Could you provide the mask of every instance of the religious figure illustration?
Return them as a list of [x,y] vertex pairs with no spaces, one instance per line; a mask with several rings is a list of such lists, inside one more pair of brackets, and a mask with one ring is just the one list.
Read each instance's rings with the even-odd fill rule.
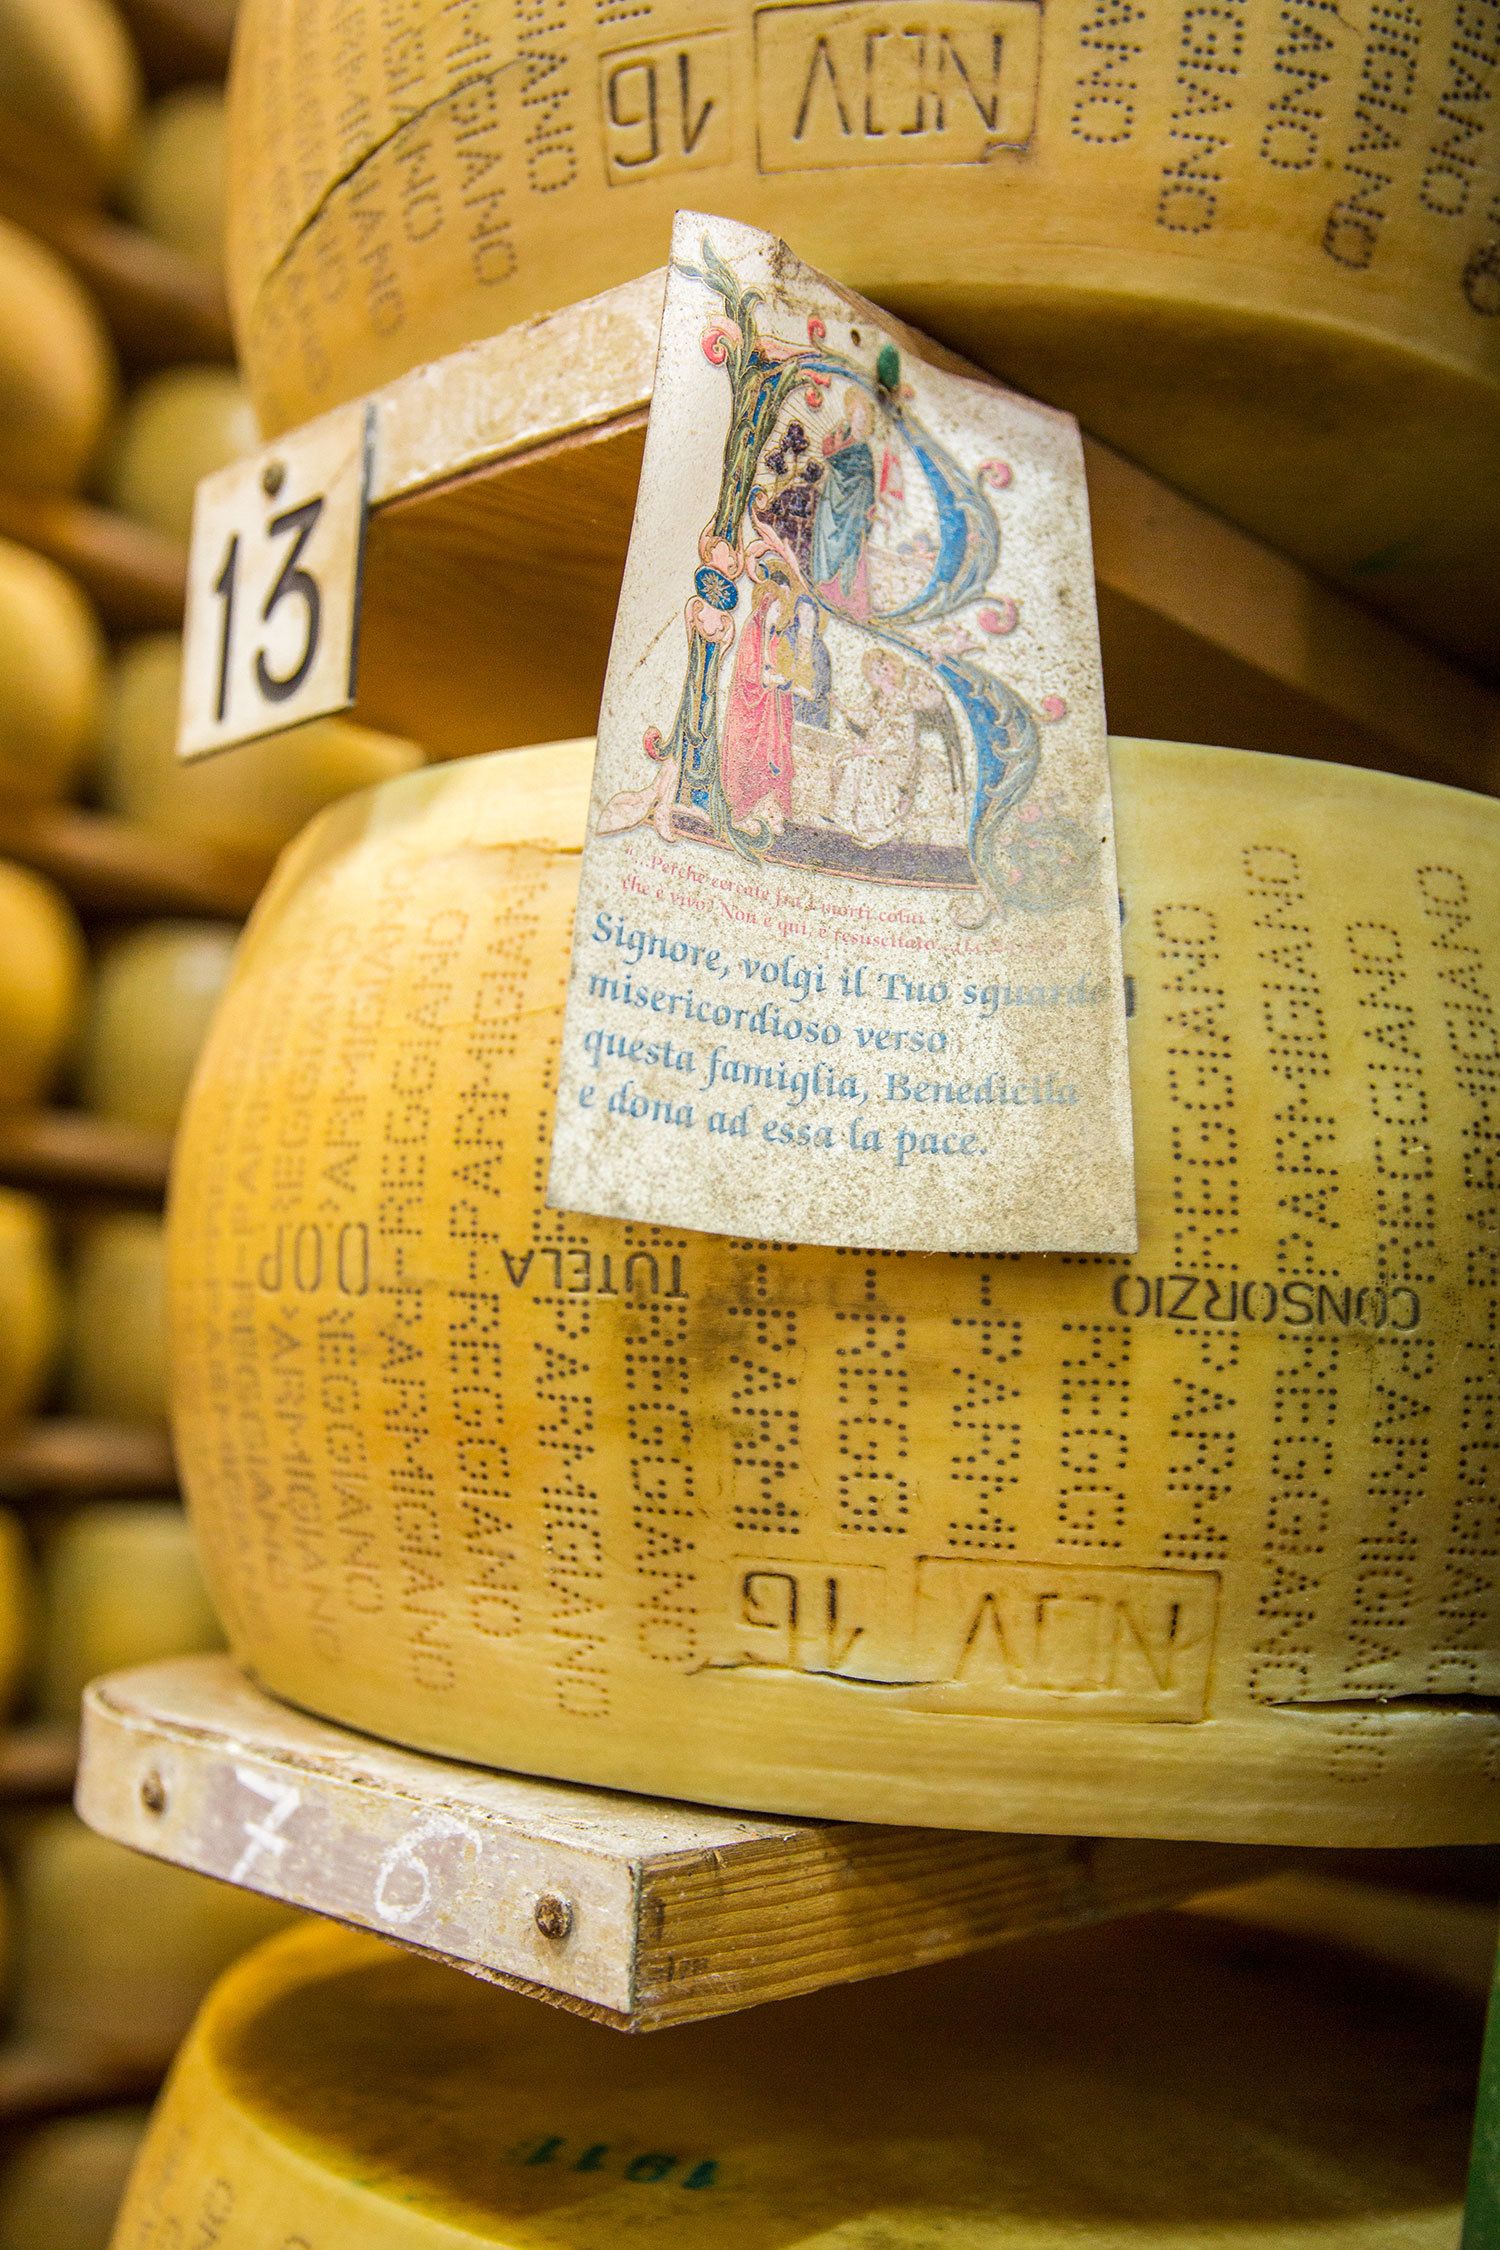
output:
[[1042,766],[1042,728],[1066,707],[1049,695],[1034,707],[993,669],[992,652],[1018,624],[1017,603],[993,586],[1001,540],[993,499],[1012,479],[1004,461],[965,466],[923,421],[894,343],[872,337],[872,365],[830,346],[822,318],[807,314],[805,343],[763,325],[763,294],[745,284],[704,235],[697,264],[676,266],[714,305],[700,337],[704,356],[725,374],[729,415],[718,500],[698,542],[699,567],[686,605],[687,663],[671,728],[648,727],[643,744],[656,778],[615,794],[598,815],[601,834],[650,822],[663,841],[713,843],[749,858],[953,891],[956,918],[976,924],[998,911],[1048,912],[1082,894],[1090,882],[1096,844],[1050,801],[1043,817],[1017,823]]

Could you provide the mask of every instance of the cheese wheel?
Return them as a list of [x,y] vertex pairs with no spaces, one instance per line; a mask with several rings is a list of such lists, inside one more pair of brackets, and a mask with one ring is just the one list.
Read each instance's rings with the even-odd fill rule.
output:
[[0,137],[6,164],[33,184],[72,198],[96,196],[111,184],[120,169],[140,101],[140,79],[133,46],[116,9],[104,0],[0,0]]
[[172,2054],[211,1983],[238,1955],[290,1921],[289,1910],[261,1897],[128,1850],[93,1834],[66,1808],[41,1813],[23,1830],[14,1854],[16,1948],[13,2029],[22,2038],[130,2068],[161,2068]]
[[342,719],[314,721],[281,735],[237,747],[233,755],[182,764],[175,753],[181,672],[180,642],[175,635],[159,634],[136,640],[118,660],[106,699],[100,789],[103,802],[112,810],[160,835],[185,837],[260,859],[271,859],[316,813],[343,795],[393,777],[422,763],[422,753],[410,744]]
[[0,859],[0,1110],[28,1107],[44,1099],[52,1087],[74,1032],[84,995],[87,960],[81,929],[67,900],[52,882],[28,869]]
[[100,1114],[161,1131],[172,1131],[211,1015],[227,978],[238,933],[233,924],[207,921],[161,921],[141,925],[110,945],[99,961],[83,1027],[80,1085],[85,1104]]
[[72,1310],[67,1383],[70,1404],[80,1414],[124,1421],[164,1421],[168,1413],[165,1244],[162,1220],[156,1213],[118,1212],[89,1222],[78,1238],[72,1264]]
[[111,1671],[155,1660],[220,1648],[223,1638],[208,1597],[185,1514],[175,1501],[98,1501],[74,1512],[47,1543],[41,1567],[39,1641],[36,1667],[37,1705],[44,1716],[76,1717],[86,1683]]
[[200,480],[254,449],[259,440],[254,411],[238,377],[228,368],[183,365],[147,377],[129,396],[102,470],[102,490],[109,503],[128,516],[170,538],[186,542],[190,535],[195,491]]
[[112,349],[93,303],[67,267],[47,246],[4,219],[0,219],[0,485],[31,491],[75,490],[92,464],[116,400],[117,378]]
[[[32,1644],[33,1606],[33,1568],[23,1522],[11,1510],[0,1510],[0,1717],[12,1711]],[[3,1897],[0,1897],[0,1970],[3,1970],[8,1941]]]
[[[1141,1242],[1135,1259],[871,1255],[659,1230],[550,1211],[542,1201],[590,760],[586,744],[510,753],[416,774],[325,815],[285,857],[250,926],[182,1120],[169,1226],[175,1439],[210,1583],[235,1649],[273,1692],[383,1738],[500,1767],[775,1812],[984,1828],[1353,1843],[1482,1840],[1500,1835],[1500,1653],[1492,1222],[1500,1217],[1500,1040],[1490,994],[1500,941],[1500,804],[1396,777],[1222,750],[1122,741],[1113,745]],[[622,927],[604,962],[629,1037],[660,978]],[[755,1097],[752,1133],[797,1110],[775,1089]],[[999,922],[990,995],[1003,1004],[1008,928]],[[678,841],[683,871],[717,863]],[[701,1084],[715,1032],[692,1043]]]
[[[883,0],[628,4],[418,0],[393,34],[375,0],[245,0],[231,88],[229,265],[242,357],[266,429],[279,430],[442,353],[661,265],[678,207],[765,225],[811,262],[1054,404],[1171,482],[1449,642],[1500,662],[1494,583],[1500,550],[1500,141],[1492,27],[1468,0],[1388,0],[1348,13],[1329,5],[1073,0]],[[308,84],[338,87],[338,100],[309,103]]]
[[222,264],[224,248],[225,152],[224,96],[216,86],[189,86],[175,89],[154,103],[141,122],[122,189],[124,208],[147,233],[218,271]]
[[456,2250],[466,2244],[574,2250],[691,2243],[698,2250],[1003,2250],[1451,2250],[1456,2237],[1479,2009],[1418,1978],[1370,1980],[1338,1947],[1255,1940],[1234,1923],[1162,1915],[831,1991],[635,2041],[350,1933],[307,1927],[260,1950],[224,1980],[205,2008],[159,2108],[121,2216],[118,2250],[183,2239],[212,2216],[216,2250],[356,2244],[364,2250]]
[[52,2120],[29,2133],[0,2170],[0,2250],[106,2250],[120,2203],[147,2124],[148,2112],[138,2108],[123,2108]]
[[0,1434],[37,1405],[51,1370],[61,1328],[61,1296],[55,1268],[50,1225],[44,1207],[31,1196],[0,1187]]
[[56,799],[72,790],[95,745],[104,677],[105,649],[96,615],[79,586],[50,560],[8,540],[0,539],[0,802],[36,802]]

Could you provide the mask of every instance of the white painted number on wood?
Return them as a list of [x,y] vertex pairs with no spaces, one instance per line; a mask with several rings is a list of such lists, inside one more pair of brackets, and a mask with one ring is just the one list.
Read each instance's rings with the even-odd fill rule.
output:
[[263,1800],[272,1809],[262,1818],[244,1820],[243,1827],[246,1842],[229,1874],[229,1881],[236,1884],[249,1883],[256,1861],[264,1854],[276,1863],[285,1854],[289,1840],[281,1833],[301,1802],[301,1791],[294,1786],[269,1779],[248,1766],[235,1766],[235,1780],[245,1789]]
[[391,1927],[406,1927],[417,1921],[432,1903],[433,1871],[421,1855],[424,1846],[450,1838],[461,1839],[478,1853],[484,1841],[477,1831],[451,1814],[435,1812],[427,1816],[384,1854],[379,1865],[374,1894],[374,1911],[381,1921]]
[[350,707],[354,694],[365,523],[368,504],[373,416],[366,402],[353,402],[203,481],[197,490],[191,551],[178,753],[186,761]]

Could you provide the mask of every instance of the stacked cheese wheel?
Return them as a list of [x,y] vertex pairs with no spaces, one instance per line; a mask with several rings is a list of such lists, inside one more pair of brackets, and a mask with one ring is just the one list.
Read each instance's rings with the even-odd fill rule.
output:
[[[559,0],[545,11],[422,0],[393,38],[373,0],[245,0],[231,94],[230,277],[244,362],[266,428],[277,431],[432,357],[661,264],[678,207],[750,221],[780,233],[801,256],[1056,404],[1160,474],[1455,646],[1500,662],[1492,584],[1500,551],[1500,114],[1480,87],[1489,52],[1467,0],[1340,14],[1227,5],[1101,12],[1090,0],[974,0],[917,13],[883,0],[839,10],[801,0],[730,0],[706,16]],[[308,84],[338,84],[338,104],[308,104]]]
[[1167,1917],[1007,1950],[997,1957],[823,1994],[637,2042],[328,1928],[291,1932],[228,1975],[206,2007],[161,2106],[121,2214],[120,2243],[171,2241],[211,2222],[221,2250],[345,2243],[367,2250],[547,2244],[558,2250],[614,2250],[625,2241],[748,2250],[879,2243],[881,2250],[1216,2250],[1452,2250],[1461,2201],[1478,2009],[1418,1977],[1370,1985],[1338,1947],[1247,1937],[1234,1923]]
[[[1477,1251],[1500,1217],[1491,1151],[1500,1099],[1500,1034],[1490,997],[1500,940],[1500,805],[1407,780],[1213,749],[1114,743],[1141,1247],[1135,1259],[868,1255],[667,1232],[549,1211],[543,1197],[590,749],[555,745],[414,775],[326,814],[284,858],[248,932],[183,1115],[170,1226],[175,1439],[212,1586],[235,1647],[259,1678],[303,1707],[414,1747],[594,1783],[776,1811],[971,1827],[1363,1843],[1500,1837],[1500,1536],[1493,1496],[1496,1275]],[[599,948],[626,1035],[639,1031],[626,952]],[[992,928],[996,1005],[1007,975],[1005,921]]]

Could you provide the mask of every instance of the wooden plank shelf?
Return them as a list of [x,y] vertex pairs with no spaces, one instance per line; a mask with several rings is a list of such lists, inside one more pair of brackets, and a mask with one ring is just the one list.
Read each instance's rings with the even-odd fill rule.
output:
[[160,2070],[27,2042],[0,2045],[0,2128],[37,2124],[52,2118],[151,2098],[160,2082]]
[[0,805],[0,855],[20,861],[55,880],[85,913],[128,916],[219,916],[237,919],[249,911],[270,869],[267,862],[243,858],[191,840],[161,837],[117,817],[67,804],[31,808]]
[[409,1945],[481,1977],[629,2030],[654,2029],[974,1951],[1028,1934],[1165,1905],[1284,1865],[1286,1854],[1239,1847],[961,1833],[746,1816],[497,1773],[397,1749],[292,1711],[250,1683],[227,1657],[209,1655],[144,1666],[97,1681],[85,1695],[77,1806],[87,1823],[116,1841]]
[[169,1433],[164,1425],[123,1423],[60,1415],[35,1420],[0,1442],[0,1499],[64,1502],[92,1497],[160,1496],[177,1490],[177,1474]]
[[0,486],[0,535],[33,547],[69,571],[92,598],[106,626],[115,631],[176,630],[181,624],[186,588],[186,550],[158,532],[118,514],[70,496],[27,493]]
[[47,242],[75,271],[94,296],[127,366],[142,371],[188,361],[233,362],[233,342],[223,281],[215,271],[110,214],[43,195],[0,165],[0,214]]
[[236,0],[121,0],[121,13],[129,26],[153,92],[180,84],[221,81],[228,69]]
[[16,1722],[0,1729],[0,1806],[69,1798],[76,1779],[78,1748],[78,1727],[70,1721],[37,1720]]
[[[458,755],[593,731],[634,507],[654,365],[664,277],[656,273],[415,370],[375,394],[374,472],[364,580],[358,715],[424,742],[434,755]],[[1107,701],[1113,731],[1320,756],[1492,789],[1500,787],[1500,697],[1294,564],[1093,440],[1086,441]],[[965,364],[928,345],[943,364]]]
[[0,1183],[31,1189],[106,1194],[159,1201],[165,1192],[171,1147],[169,1135],[74,1109],[0,1114]]

